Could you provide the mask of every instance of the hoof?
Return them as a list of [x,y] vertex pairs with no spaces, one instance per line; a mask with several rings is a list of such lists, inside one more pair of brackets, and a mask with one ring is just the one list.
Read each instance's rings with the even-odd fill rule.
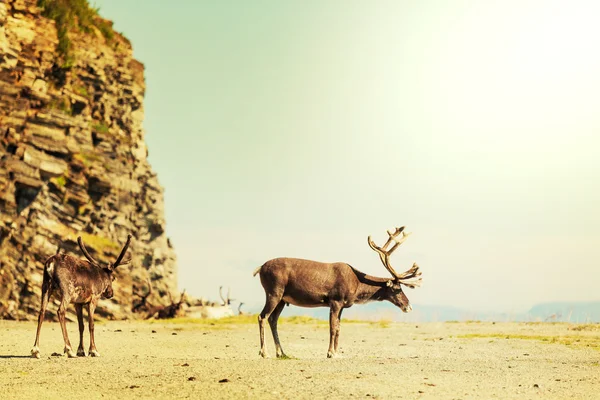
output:
[[89,353],[90,356],[93,357],[100,357],[100,353],[96,350],[90,350]]
[[86,357],[86,354],[84,350],[82,349],[78,349],[77,354],[78,357]]
[[334,353],[329,351],[327,354],[327,358],[333,358],[335,354]]
[[39,359],[41,357],[39,348],[37,347],[33,347],[31,351],[31,354],[33,358],[35,358]]
[[268,356],[266,352],[266,351],[261,350],[259,353],[259,357],[260,356],[263,358],[268,358]]
[[77,357],[76,353],[70,348],[66,347],[64,349],[64,353],[66,353],[69,359],[70,358],[75,358]]

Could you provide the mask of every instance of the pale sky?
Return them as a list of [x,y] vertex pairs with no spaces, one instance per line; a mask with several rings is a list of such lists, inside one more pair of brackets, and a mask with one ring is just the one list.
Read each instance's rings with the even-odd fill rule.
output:
[[167,228],[179,258],[179,285],[193,295],[218,299],[218,285],[231,286],[233,297],[250,305],[264,303],[264,294],[258,278],[251,278],[252,270],[269,259],[280,256],[347,262],[364,272],[380,276],[388,274],[366,242],[369,234],[381,245],[387,229],[404,224],[413,234],[391,258],[396,270],[406,270],[416,261],[423,270],[424,287],[406,292],[413,304],[447,305],[476,310],[521,311],[540,301],[600,300],[600,4],[596,1],[296,1],[230,1],[96,0],[102,14],[133,42],[135,56],[146,65],[145,128],[151,163],[165,189]]

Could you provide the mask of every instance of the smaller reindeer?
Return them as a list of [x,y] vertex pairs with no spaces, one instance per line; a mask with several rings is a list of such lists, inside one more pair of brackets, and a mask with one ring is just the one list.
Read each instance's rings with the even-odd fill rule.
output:
[[238,315],[244,315],[247,314],[243,311],[241,309],[244,303],[242,302],[240,302],[238,308]]
[[[35,342],[31,352],[33,357],[40,358],[39,340],[41,328],[49,300],[55,290],[60,297],[60,304],[57,313],[63,336],[65,346],[64,351],[70,358],[78,356],[86,356],[83,346],[83,334],[84,330],[83,313],[83,306],[87,305],[89,324],[90,340],[89,355],[97,357],[100,355],[96,348],[94,337],[94,314],[98,300],[102,298],[109,299],[113,297],[112,283],[115,279],[114,272],[118,266],[129,263],[130,259],[123,261],[124,256],[130,244],[132,236],[128,235],[127,240],[121,252],[114,263],[103,266],[91,257],[79,236],[77,240],[80,248],[87,259],[87,261],[64,254],[57,253],[47,259],[44,266],[41,303]],[[65,318],[66,311],[70,303],[74,302],[79,326],[80,340],[77,353],[73,352],[67,333]]]
[[202,302],[199,304],[189,307],[186,311],[187,316],[191,318],[216,319],[233,316],[234,312],[231,306],[232,299],[230,297],[230,290],[227,291],[227,297],[223,297],[223,287],[219,286],[219,294],[221,298],[221,304],[215,303],[206,303]]
[[143,310],[147,310],[152,308],[151,304],[147,301],[148,297],[153,293],[152,287],[152,283],[149,277],[147,279],[148,290],[146,294],[144,295],[140,295],[140,301],[132,307],[132,312],[139,312]]
[[147,315],[146,319],[150,319],[154,317],[157,319],[170,319],[175,318],[183,314],[182,310],[185,298],[186,289],[184,289],[180,296],[179,302],[174,302],[171,294],[169,291],[168,293],[170,304],[166,306],[162,306],[154,307]]

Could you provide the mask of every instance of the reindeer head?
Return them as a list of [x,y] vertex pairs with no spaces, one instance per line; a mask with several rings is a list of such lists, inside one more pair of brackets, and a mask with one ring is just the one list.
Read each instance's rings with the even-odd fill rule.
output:
[[412,307],[409,300],[405,294],[403,290],[402,285],[395,280],[389,280],[384,288],[381,289],[382,294],[382,298],[389,301],[396,306],[400,308],[403,312],[407,313],[411,311]]
[[130,258],[124,261],[123,258],[130,244],[132,236],[129,233],[127,240],[115,262],[102,265],[91,256],[87,250],[80,236],[77,241],[84,255],[90,263],[100,269],[103,273],[103,280],[104,288],[101,294],[102,298],[108,299],[112,298],[114,294],[112,286],[112,283],[115,279],[114,270],[120,265],[126,264],[130,262]]
[[[412,310],[410,303],[403,291],[402,285],[412,288],[420,286],[422,282],[421,273],[418,266],[415,262],[412,267],[402,274],[398,274],[390,264],[389,258],[393,251],[403,243],[411,233],[404,233],[404,227],[396,228],[394,233],[387,231],[389,237],[386,243],[381,248],[372,241],[369,235],[368,242],[370,247],[377,252],[385,268],[392,274],[393,278],[386,283],[386,287],[383,290],[384,294],[384,298],[388,300],[400,308],[404,312],[408,312]],[[387,248],[393,242],[395,243],[388,251]],[[400,238],[397,237],[402,234]]]

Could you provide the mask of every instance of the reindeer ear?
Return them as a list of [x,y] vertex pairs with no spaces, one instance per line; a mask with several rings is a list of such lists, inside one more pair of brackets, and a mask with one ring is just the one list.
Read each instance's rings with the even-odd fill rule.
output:
[[392,280],[388,280],[386,283],[386,286],[389,287],[393,287],[394,284]]

